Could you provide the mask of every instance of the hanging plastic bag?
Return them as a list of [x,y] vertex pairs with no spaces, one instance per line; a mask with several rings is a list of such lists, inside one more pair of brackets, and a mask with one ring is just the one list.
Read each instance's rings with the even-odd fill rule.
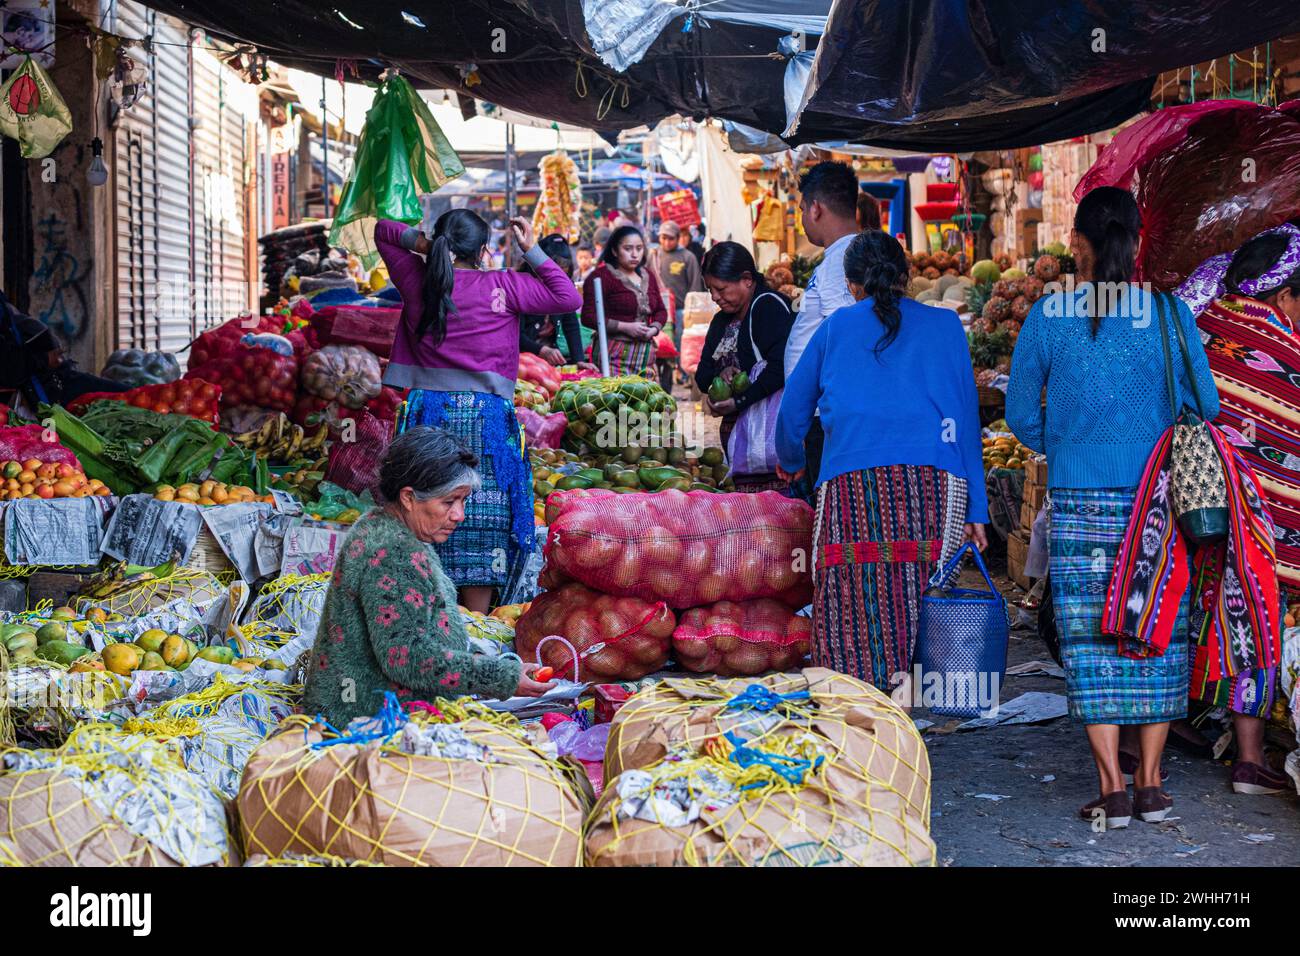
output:
[[0,90],[0,134],[16,139],[20,145],[20,156],[30,159],[47,157],[72,130],[71,113],[44,69],[28,55]]
[[373,243],[374,221],[383,218],[418,224],[423,215],[419,200],[420,194],[433,192],[464,172],[463,165],[420,96],[404,78],[392,72],[380,85],[365,121],[354,164],[335,211],[329,243],[352,250],[369,269],[379,261]]
[[[727,453],[732,476],[763,475],[775,474],[778,462],[775,446],[776,426],[783,388],[752,404],[742,411],[727,441]],[[749,374],[752,382],[760,377],[767,365],[758,348],[753,336],[751,307],[750,336],[752,349],[757,359]]]

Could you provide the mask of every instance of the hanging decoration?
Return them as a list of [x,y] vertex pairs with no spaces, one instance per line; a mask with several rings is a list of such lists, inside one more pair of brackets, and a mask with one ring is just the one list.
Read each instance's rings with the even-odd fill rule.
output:
[[16,139],[20,146],[20,155],[25,158],[42,158],[48,156],[72,130],[71,113],[46,72],[31,56],[27,56],[0,89],[0,134]]
[[539,164],[541,190],[533,218],[533,231],[539,237],[553,233],[561,233],[571,245],[580,240],[580,214],[582,202],[582,192],[577,166],[564,150],[558,150],[543,158]]
[[120,111],[127,111],[143,98],[147,90],[149,72],[147,67],[119,48],[115,64],[109,78],[109,96],[114,107]]

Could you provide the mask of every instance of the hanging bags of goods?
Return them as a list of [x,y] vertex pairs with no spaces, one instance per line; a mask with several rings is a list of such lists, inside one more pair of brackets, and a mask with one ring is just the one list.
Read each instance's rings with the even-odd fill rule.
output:
[[580,238],[579,226],[582,203],[581,185],[576,165],[563,150],[544,157],[539,164],[541,191],[533,216],[533,231],[539,238],[554,233],[559,233],[571,244],[576,244]]

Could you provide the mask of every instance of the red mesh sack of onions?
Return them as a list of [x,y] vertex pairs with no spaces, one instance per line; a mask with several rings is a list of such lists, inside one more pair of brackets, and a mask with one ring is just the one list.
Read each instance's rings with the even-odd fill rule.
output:
[[700,673],[714,673],[724,676],[751,676],[773,671],[785,671],[799,668],[811,649],[811,620],[796,614],[780,602],[770,598],[742,602],[725,601],[684,611],[672,639],[674,656],[685,670]]
[[810,569],[813,511],[808,505],[773,492],[725,494],[671,491],[568,500],[550,525],[545,551],[546,567],[605,593],[666,602],[673,609],[766,597],[776,598],[793,607],[804,607],[812,599]]
[[555,669],[557,676],[574,679],[573,655],[565,644],[557,640],[542,642],[547,636],[556,635],[571,643],[579,655],[600,642],[606,646],[579,661],[578,677],[582,680],[637,680],[661,668],[667,663],[676,618],[664,603],[597,593],[577,582],[541,594],[517,621],[515,631],[515,650],[526,661],[535,662],[540,644],[542,663]]

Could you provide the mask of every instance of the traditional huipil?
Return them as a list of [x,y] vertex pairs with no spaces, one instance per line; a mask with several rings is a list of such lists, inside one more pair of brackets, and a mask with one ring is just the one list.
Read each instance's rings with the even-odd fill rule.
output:
[[567,275],[535,245],[525,256],[537,276],[517,272],[456,269],[452,300],[456,310],[448,313],[446,338],[439,344],[417,334],[423,310],[424,258],[406,247],[414,231],[399,222],[381,220],[375,227],[375,242],[402,297],[402,314],[384,384],[412,390],[398,424],[398,431],[424,425],[443,428],[460,438],[480,459],[481,488],[467,500],[465,521],[445,543],[434,546],[446,572],[456,586],[505,586],[512,572],[533,549],[532,477],[512,403],[518,367],[521,316],[529,313],[546,314],[577,310],[582,299]]

